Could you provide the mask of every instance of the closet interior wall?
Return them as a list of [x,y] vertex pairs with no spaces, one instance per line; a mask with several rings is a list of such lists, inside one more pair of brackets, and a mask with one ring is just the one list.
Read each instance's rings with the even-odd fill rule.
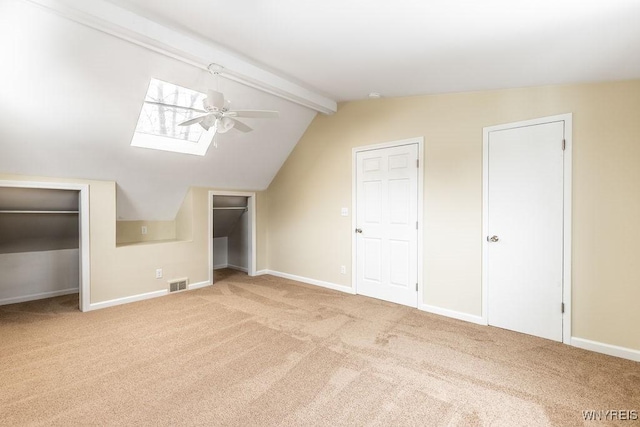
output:
[[227,268],[231,268],[243,271],[248,271],[248,250],[249,228],[247,210],[248,198],[241,196],[213,196],[213,265],[214,269]]
[[79,292],[79,191],[70,190],[0,187],[0,305],[32,300]]

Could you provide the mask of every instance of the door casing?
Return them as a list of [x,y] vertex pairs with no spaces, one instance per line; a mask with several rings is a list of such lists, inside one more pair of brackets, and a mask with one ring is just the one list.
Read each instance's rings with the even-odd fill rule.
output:
[[210,190],[208,193],[208,261],[209,265],[208,274],[209,284],[213,284],[213,242],[212,238],[213,234],[213,196],[240,196],[247,197],[247,215],[249,215],[248,222],[249,228],[248,232],[249,236],[248,247],[248,276],[256,276],[257,251],[256,238],[257,231],[256,222],[256,192],[238,191]]
[[79,205],[78,209],[79,223],[79,311],[84,312],[93,310],[90,294],[91,288],[91,268],[90,245],[90,220],[89,197],[90,188],[88,184],[79,184],[60,182],[15,181],[3,180],[0,183],[0,187],[24,188],[47,189],[71,190],[79,192]]
[[407,139],[387,142],[383,143],[364,146],[360,146],[352,148],[352,182],[351,235],[352,263],[351,267],[352,277],[352,288],[357,295],[357,268],[356,237],[357,220],[356,216],[357,208],[357,196],[356,192],[357,184],[357,153],[360,152],[412,144],[417,144],[418,148],[418,156],[419,162],[418,166],[417,191],[417,214],[418,222],[417,245],[417,256],[418,300],[417,304],[419,309],[424,304],[423,299],[423,291],[424,287],[423,274],[423,225],[424,221],[423,212],[423,193],[424,171],[424,137],[417,137]]
[[571,270],[571,225],[572,173],[571,169],[572,163],[572,113],[558,115],[488,127],[483,128],[483,200],[482,223],[482,320],[484,324],[488,324],[488,292],[490,292],[488,278],[488,243],[486,239],[489,233],[488,226],[489,207],[488,203],[489,173],[489,138],[490,132],[535,125],[539,125],[552,122],[564,121],[565,131],[565,150],[563,164],[563,170],[564,176],[563,185],[563,294],[564,312],[562,316],[563,322],[562,341],[566,344],[571,344],[571,282],[572,275]]

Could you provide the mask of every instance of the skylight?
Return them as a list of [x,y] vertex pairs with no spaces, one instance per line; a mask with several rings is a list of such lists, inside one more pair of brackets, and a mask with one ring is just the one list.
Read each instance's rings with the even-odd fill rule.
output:
[[206,131],[199,125],[186,126],[177,126],[181,123],[204,113],[202,109],[202,104],[206,95],[196,91],[156,79],[151,79],[132,141],[131,146],[204,156],[213,138],[215,130]]

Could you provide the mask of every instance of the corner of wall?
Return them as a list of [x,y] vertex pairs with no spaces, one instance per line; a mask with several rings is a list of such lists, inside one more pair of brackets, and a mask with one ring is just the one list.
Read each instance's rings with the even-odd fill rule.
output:
[[193,236],[193,191],[190,187],[175,218],[176,240],[192,240]]
[[256,259],[256,270],[259,271],[268,269],[270,265],[269,258],[269,215],[268,192],[268,188],[264,190],[256,193]]

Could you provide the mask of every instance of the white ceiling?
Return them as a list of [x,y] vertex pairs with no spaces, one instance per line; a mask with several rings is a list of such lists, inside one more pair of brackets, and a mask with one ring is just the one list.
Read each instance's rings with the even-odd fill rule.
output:
[[316,112],[273,95],[227,80],[220,80],[220,89],[237,109],[275,109],[281,111],[281,120],[245,120],[256,130],[245,135],[233,130],[219,137],[219,147],[200,157],[130,147],[130,142],[150,77],[202,91],[216,84],[212,76],[202,69],[54,14],[49,7],[92,7],[94,12],[116,5],[177,31],[166,35],[185,44],[198,39],[233,52],[239,58],[334,101],[361,99],[374,90],[386,97],[577,82],[640,78],[640,0],[538,0],[534,1],[483,0],[394,0],[325,0],[321,1],[271,0],[220,1],[216,0],[91,0],[0,0],[0,172],[117,181],[119,219],[173,219],[189,186],[258,190],[266,188],[313,118]]
[[434,93],[468,91],[537,85],[638,78],[640,72],[640,0],[422,0],[331,0],[315,1],[281,0],[228,1],[212,0],[110,0],[115,3],[175,27],[194,32],[305,83],[339,101],[365,98],[373,90],[390,97]]
[[217,137],[218,148],[211,147],[204,157],[131,147],[130,143],[150,79],[153,77],[204,92],[216,84],[214,77],[203,70],[60,17],[46,9],[19,0],[0,0],[0,173],[117,181],[117,214],[120,219],[169,220],[174,218],[189,187],[198,186],[225,189],[260,190],[266,188],[315,115],[314,111],[241,84],[221,79],[218,86],[235,109],[274,109],[280,112],[280,119],[241,119],[255,130],[246,134],[233,130]]

